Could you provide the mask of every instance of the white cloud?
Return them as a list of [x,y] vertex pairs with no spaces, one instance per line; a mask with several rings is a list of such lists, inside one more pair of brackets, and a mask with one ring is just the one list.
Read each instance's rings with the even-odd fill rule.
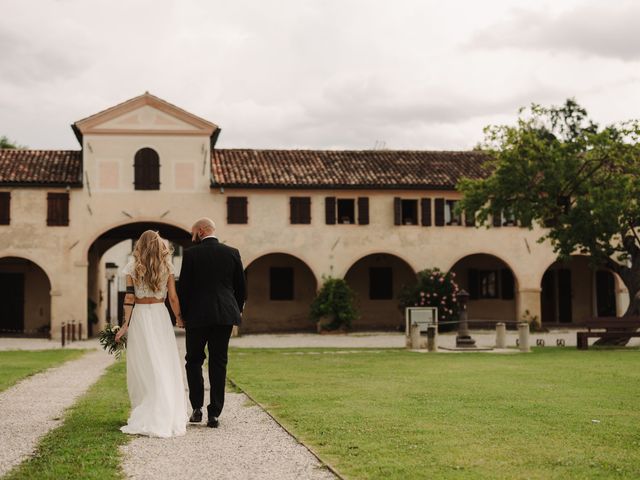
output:
[[[0,133],[35,148],[78,148],[68,124],[147,91],[222,126],[219,147],[294,148],[369,148],[382,139],[388,148],[451,149],[470,148],[481,139],[484,124],[513,120],[518,107],[534,102],[558,103],[573,95],[606,122],[635,116],[640,98],[633,54],[618,45],[637,38],[637,33],[620,30],[623,41],[607,46],[617,55],[587,54],[560,37],[538,38],[575,18],[590,26],[596,21],[589,16],[594,4],[580,0],[530,0],[518,2],[527,10],[514,13],[512,0],[465,1],[407,0],[396,2],[361,0],[170,1],[41,0],[36,10],[31,2],[4,0],[0,28]],[[610,19],[636,15],[636,6],[623,1],[624,7],[610,8]],[[537,19],[525,42],[514,33],[528,17]],[[498,43],[494,32],[502,32]]]

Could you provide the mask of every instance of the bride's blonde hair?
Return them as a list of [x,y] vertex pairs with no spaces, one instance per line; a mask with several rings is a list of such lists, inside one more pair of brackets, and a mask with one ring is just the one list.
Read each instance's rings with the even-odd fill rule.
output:
[[160,236],[157,231],[147,230],[140,237],[136,243],[133,251],[134,263],[134,271],[132,276],[133,280],[136,285],[145,287],[153,291],[160,291],[166,279],[169,272],[169,264],[172,260],[173,249]]

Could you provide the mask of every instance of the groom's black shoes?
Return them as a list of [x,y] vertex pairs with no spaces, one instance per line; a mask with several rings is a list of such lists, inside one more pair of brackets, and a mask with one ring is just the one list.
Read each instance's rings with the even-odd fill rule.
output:
[[208,427],[213,428],[218,428],[219,424],[219,421],[217,417],[210,417],[208,420],[207,425]]
[[200,408],[194,408],[191,416],[189,420],[192,423],[197,423],[202,421],[202,412]]

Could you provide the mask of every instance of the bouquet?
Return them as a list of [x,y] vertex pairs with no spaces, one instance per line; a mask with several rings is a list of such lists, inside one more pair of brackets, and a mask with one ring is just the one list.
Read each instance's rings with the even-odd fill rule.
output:
[[115,339],[117,333],[120,328],[119,326],[113,326],[108,323],[104,330],[99,332],[99,341],[103,348],[105,350],[110,354],[114,354],[116,359],[119,359],[126,346],[126,336],[122,337],[118,343]]

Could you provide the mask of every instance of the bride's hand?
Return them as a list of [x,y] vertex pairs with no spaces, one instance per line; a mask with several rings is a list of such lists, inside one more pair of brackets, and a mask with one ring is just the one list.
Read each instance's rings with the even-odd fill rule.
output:
[[181,316],[181,315],[176,317],[176,326],[179,328],[184,328],[185,326],[184,322]]
[[126,334],[128,327],[125,326],[125,327],[120,328],[116,334],[115,339],[116,343],[119,343],[122,337]]

